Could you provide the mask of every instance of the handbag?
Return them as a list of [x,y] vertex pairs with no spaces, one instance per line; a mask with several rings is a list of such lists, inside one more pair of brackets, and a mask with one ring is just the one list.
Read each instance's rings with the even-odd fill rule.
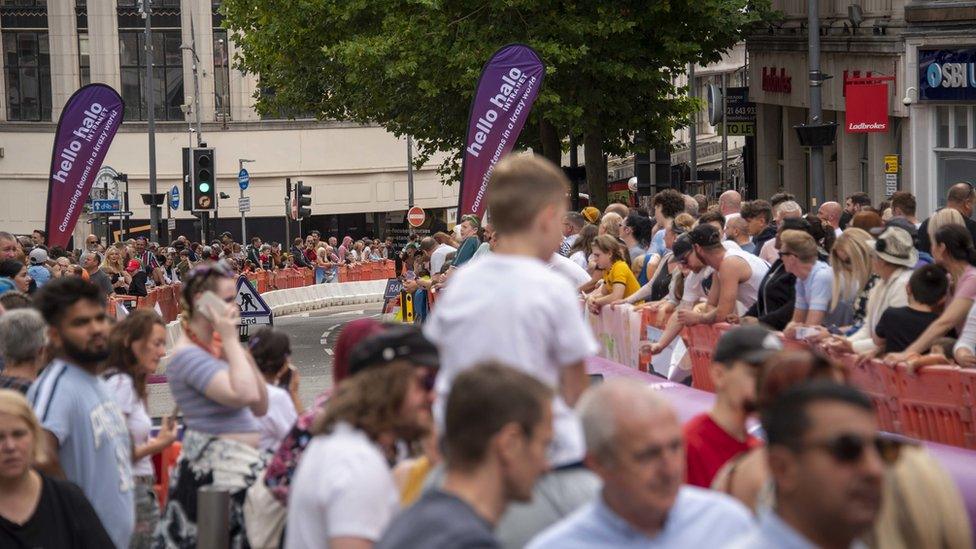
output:
[[247,489],[243,509],[245,526],[248,542],[252,549],[276,549],[280,548],[287,519],[287,509],[272,494],[265,484],[265,471],[262,471],[256,481]]

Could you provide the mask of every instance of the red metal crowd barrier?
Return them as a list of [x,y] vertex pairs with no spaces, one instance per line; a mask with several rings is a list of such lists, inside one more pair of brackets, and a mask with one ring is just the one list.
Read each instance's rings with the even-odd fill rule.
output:
[[[854,354],[832,354],[831,358],[845,369],[851,383],[868,395],[876,407],[880,427],[885,431],[901,433],[909,437],[962,447],[976,449],[976,422],[972,409],[976,403],[976,370],[961,369],[951,365],[926,366],[913,373],[905,366],[893,367],[879,360],[861,360]],[[684,328],[681,335],[685,342],[692,367],[692,386],[701,390],[715,391],[710,371],[713,352],[722,333],[733,327],[727,324],[695,326]],[[644,309],[640,317],[642,335],[648,327],[665,329],[668,315],[660,315],[656,309]],[[627,339],[623,333],[597,333],[601,341],[612,340],[612,345],[618,345]],[[784,340],[785,348],[810,348],[810,344],[804,341]],[[641,355],[636,364],[627,364],[631,367],[642,368],[646,357]],[[622,314],[609,308],[604,308],[602,315]],[[606,322],[602,326],[612,326],[613,322]]]
[[339,282],[367,281],[374,280],[383,280],[396,278],[395,267],[395,262],[392,260],[383,260],[351,265],[343,265],[339,267]]

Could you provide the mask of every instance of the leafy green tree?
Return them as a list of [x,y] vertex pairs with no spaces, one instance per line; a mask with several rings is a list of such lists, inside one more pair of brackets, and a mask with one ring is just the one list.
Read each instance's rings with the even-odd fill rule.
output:
[[634,132],[644,132],[650,142],[668,142],[674,130],[684,124],[697,105],[672,83],[689,62],[711,63],[769,16],[769,0],[222,0],[226,26],[232,31],[239,52],[237,62],[240,69],[259,75],[262,90],[257,107],[260,112],[315,112],[319,117],[381,124],[397,135],[411,134],[418,145],[417,165],[422,165],[437,151],[449,153],[439,170],[446,180],[457,180],[470,103],[483,65],[497,48],[516,41],[536,49],[548,70],[531,117],[516,147],[532,147],[558,162],[565,139],[572,135],[583,142],[591,199],[600,206],[606,205],[606,156],[634,150]]

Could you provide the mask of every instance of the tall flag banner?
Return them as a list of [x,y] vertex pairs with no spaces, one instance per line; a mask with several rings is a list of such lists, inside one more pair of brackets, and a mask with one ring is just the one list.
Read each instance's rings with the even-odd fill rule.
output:
[[68,100],[60,116],[53,147],[46,214],[46,227],[49,246],[66,246],[77,222],[97,174],[124,116],[124,101],[114,89],[104,84],[96,83],[79,88]]
[[538,55],[531,47],[521,44],[510,44],[499,49],[484,66],[472,102],[462,164],[462,179],[460,188],[459,214],[474,214],[480,217],[484,214],[486,206],[485,195],[490,177],[498,161],[512,150],[524,126],[544,79],[545,67]]

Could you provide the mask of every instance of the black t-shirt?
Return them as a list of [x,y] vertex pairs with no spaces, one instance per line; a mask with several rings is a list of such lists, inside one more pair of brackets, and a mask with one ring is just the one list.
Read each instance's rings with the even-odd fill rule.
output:
[[888,308],[883,312],[875,330],[876,335],[885,340],[884,353],[902,352],[924,332],[940,315],[936,313],[918,311],[907,307]]
[[97,549],[114,547],[99,518],[79,487],[71,482],[49,478],[42,475],[42,489],[41,496],[33,516],[22,525],[18,525],[0,516],[0,547],[15,549]]
[[427,493],[412,506],[396,517],[374,549],[420,548],[429,549],[494,549],[500,546],[493,534],[491,525],[481,517],[465,502],[451,494],[440,490],[434,490]]

